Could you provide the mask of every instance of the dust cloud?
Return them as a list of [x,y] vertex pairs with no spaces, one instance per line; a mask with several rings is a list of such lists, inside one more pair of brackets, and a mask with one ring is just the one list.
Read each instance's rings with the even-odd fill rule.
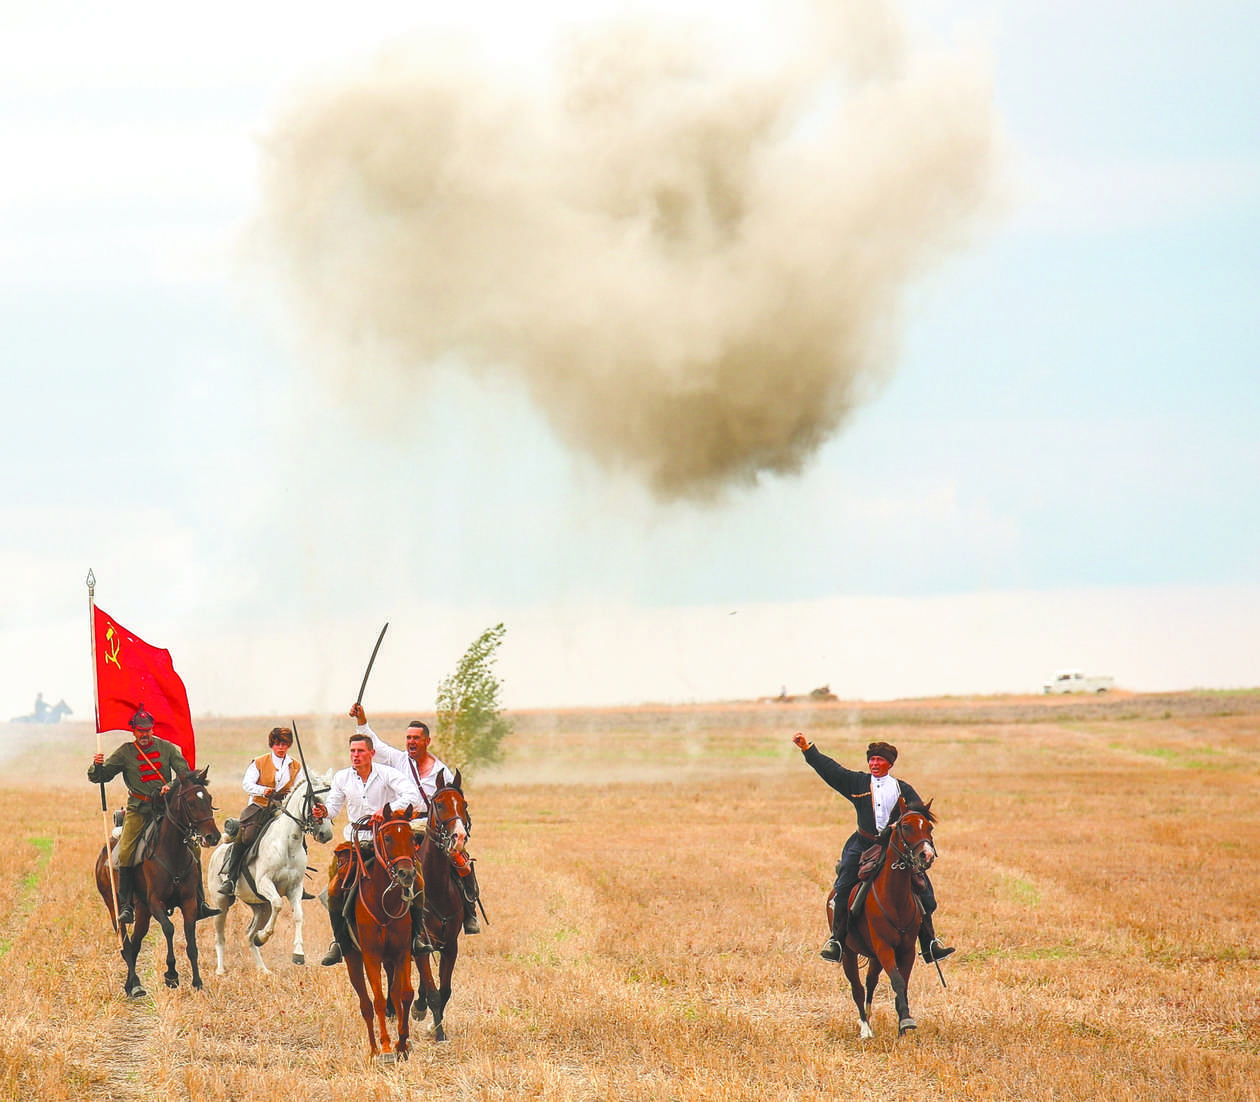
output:
[[539,72],[508,71],[447,38],[402,41],[356,70],[320,75],[292,94],[266,136],[258,237],[275,263],[322,372],[372,418],[421,398],[426,378],[452,367],[525,392],[560,440],[602,467],[640,480],[661,500],[713,501],[767,473],[795,474],[893,369],[905,289],[950,252],[965,247],[992,194],[996,142],[987,73],[970,55],[912,45],[893,5],[867,1],[810,7],[778,41],[750,54],[718,49],[695,28],[628,20],[569,35]]

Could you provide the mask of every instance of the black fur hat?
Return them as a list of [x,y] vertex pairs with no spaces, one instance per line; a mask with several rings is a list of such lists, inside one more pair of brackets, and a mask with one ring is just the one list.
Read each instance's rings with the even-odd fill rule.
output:
[[867,760],[876,756],[881,757],[888,761],[890,765],[896,762],[898,754],[896,747],[886,742],[871,742],[868,746],[866,754]]

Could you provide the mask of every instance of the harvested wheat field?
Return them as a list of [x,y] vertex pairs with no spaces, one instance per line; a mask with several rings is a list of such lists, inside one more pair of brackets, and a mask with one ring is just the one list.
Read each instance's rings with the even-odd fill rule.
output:
[[[263,954],[273,975],[258,973],[243,942],[244,916],[230,915],[227,975],[215,976],[212,923],[198,927],[205,990],[194,992],[178,934],[179,989],[162,986],[160,938],[151,931],[140,960],[149,998],[130,1002],[122,995],[122,963],[89,872],[103,836],[98,792],[84,776],[97,739],[86,724],[8,730],[0,808],[10,839],[0,852],[0,1045],[4,1099],[234,1099],[269,1097],[615,1100],[835,1099],[1046,1100],[1256,1099],[1260,1087],[1260,693],[1089,698],[1002,697],[881,703],[747,704],[516,714],[506,763],[466,783],[474,824],[472,841],[490,924],[463,942],[442,1046],[416,1028],[410,1061],[374,1067],[345,969],[318,966],[330,929],[318,903],[306,904],[306,966],[291,964],[292,923],[286,912]],[[860,768],[868,740],[890,740],[901,749],[896,771],[936,804],[938,931],[959,950],[943,965],[948,988],[920,961],[909,984],[918,1030],[900,1038],[886,979],[875,997],[873,1040],[859,1040],[857,1016],[839,967],[820,961],[825,891],[854,814],[802,761],[789,739],[800,729],[842,763]],[[238,779],[275,719],[200,720],[197,764],[208,764],[220,822],[243,805]],[[343,766],[349,719],[297,717],[311,767]],[[398,745],[405,717],[372,717],[377,731]],[[311,890],[318,890],[329,849],[313,848]],[[118,780],[109,785],[111,807],[124,799]]]

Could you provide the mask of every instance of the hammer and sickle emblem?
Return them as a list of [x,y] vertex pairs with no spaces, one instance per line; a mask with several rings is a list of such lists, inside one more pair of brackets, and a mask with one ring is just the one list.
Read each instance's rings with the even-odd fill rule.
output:
[[121,664],[118,657],[121,645],[119,637],[111,625],[106,632],[106,640],[107,652],[105,656],[105,663],[112,663],[121,671]]

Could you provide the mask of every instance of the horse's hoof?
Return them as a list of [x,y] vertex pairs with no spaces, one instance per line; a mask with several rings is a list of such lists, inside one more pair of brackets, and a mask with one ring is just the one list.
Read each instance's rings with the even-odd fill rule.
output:
[[143,986],[138,983],[131,988],[127,990],[127,997],[131,999],[139,999],[147,997],[147,991]]
[[394,1052],[382,1052],[373,1059],[379,1064],[392,1064],[397,1060]]
[[874,1034],[873,1031],[867,1022],[860,1022],[860,1037],[863,1039],[868,1039],[873,1038]]
[[178,976],[164,976],[164,982],[167,987],[173,989],[178,988],[180,980]]
[[917,1029],[917,1022],[912,1018],[904,1018],[899,1023],[899,1034],[903,1034],[910,1030]]
[[422,1021],[426,1018],[427,1012],[427,1005],[419,1003],[414,1003],[411,1010],[411,1017],[417,1021]]
[[386,1005],[385,1010],[385,1017],[390,1020],[394,1019],[396,1015],[394,1007],[391,1003]]
[[443,1043],[447,1042],[448,1038],[443,1028],[440,1027],[435,1030],[433,1038],[436,1043]]
[[194,990],[199,991],[203,990],[203,982],[199,979],[192,981],[192,986]]
[[292,963],[296,965],[304,965],[305,961],[304,954],[294,953],[291,958]]

